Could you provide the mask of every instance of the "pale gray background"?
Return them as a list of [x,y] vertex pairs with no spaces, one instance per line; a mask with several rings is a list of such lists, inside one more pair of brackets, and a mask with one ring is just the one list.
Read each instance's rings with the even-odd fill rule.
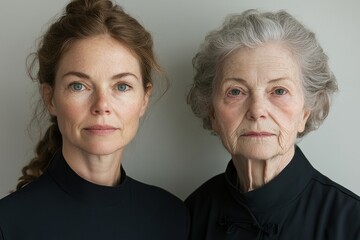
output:
[[[286,1],[280,0],[180,0],[118,0],[117,2],[142,23],[153,35],[158,59],[167,72],[172,84],[167,94],[158,102],[152,106],[136,138],[128,150],[123,163],[129,175],[139,180],[163,187],[183,199],[200,184],[212,176],[224,171],[229,158],[218,139],[202,129],[200,121],[194,117],[185,102],[185,93],[192,80],[191,60],[208,31],[220,25],[227,14],[242,11],[249,8],[257,8],[263,10],[288,10],[316,33],[323,47],[330,58],[330,64],[338,80],[340,91],[336,97],[329,117],[321,128],[303,139],[300,145],[312,164],[326,175],[360,195],[360,158],[358,153],[360,129],[360,83],[359,79],[360,69],[359,63],[360,49],[360,2],[356,0],[331,1],[325,0]],[[33,108],[34,96],[36,89],[25,73],[25,58],[34,48],[36,39],[42,34],[48,23],[68,2],[64,0],[0,0],[0,164],[0,198],[4,196],[15,186],[22,167],[32,155],[36,137],[30,138],[27,131]]]

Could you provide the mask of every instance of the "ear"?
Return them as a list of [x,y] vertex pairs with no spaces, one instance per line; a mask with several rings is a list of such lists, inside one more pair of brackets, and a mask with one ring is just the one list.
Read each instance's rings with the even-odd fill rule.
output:
[[211,122],[211,126],[213,131],[217,134],[218,134],[219,130],[219,128],[218,123],[216,119],[216,115],[214,110],[212,106],[209,111],[209,118]]
[[298,133],[302,133],[305,129],[305,126],[308,119],[310,115],[311,111],[305,108],[303,111],[303,115],[301,120],[300,118],[300,122],[298,128]]
[[154,86],[150,83],[148,83],[145,90],[145,96],[144,94],[143,104],[141,108],[140,117],[142,117],[145,113],[147,109],[149,102],[153,87]]
[[51,115],[56,116],[56,110],[54,105],[53,96],[53,89],[50,85],[46,83],[42,83],[40,87],[40,90],[42,98],[46,107],[48,111]]

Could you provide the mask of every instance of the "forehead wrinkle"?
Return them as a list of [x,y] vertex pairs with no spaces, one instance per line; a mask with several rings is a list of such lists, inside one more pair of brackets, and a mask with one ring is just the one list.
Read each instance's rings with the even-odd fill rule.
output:
[[297,85],[300,79],[300,70],[297,62],[294,58],[291,52],[288,51],[287,48],[281,47],[279,52],[278,46],[275,46],[275,49],[269,49],[270,45],[265,48],[269,50],[263,51],[263,47],[252,49],[242,48],[244,49],[239,49],[228,56],[224,61],[221,68],[221,73],[220,84],[226,82],[226,80],[233,79],[241,83],[260,87],[259,86],[270,83],[275,84],[280,79],[294,83]]

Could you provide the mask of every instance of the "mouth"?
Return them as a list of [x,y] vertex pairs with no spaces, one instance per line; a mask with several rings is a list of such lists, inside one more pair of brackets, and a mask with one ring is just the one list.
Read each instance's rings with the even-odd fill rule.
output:
[[94,125],[84,128],[85,131],[91,134],[98,135],[108,135],[116,131],[117,129],[118,128],[108,125]]
[[275,136],[275,134],[270,132],[263,131],[259,132],[253,131],[248,131],[250,132],[246,132],[240,136],[247,137],[255,137],[259,138],[266,137],[270,137]]

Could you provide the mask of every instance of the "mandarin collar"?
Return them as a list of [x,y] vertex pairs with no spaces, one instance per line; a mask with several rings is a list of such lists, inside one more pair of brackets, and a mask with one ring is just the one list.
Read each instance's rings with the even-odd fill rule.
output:
[[298,146],[295,146],[295,154],[290,162],[279,175],[263,186],[249,192],[241,192],[238,187],[238,179],[236,169],[232,160],[229,163],[226,170],[225,175],[228,185],[233,197],[242,204],[245,204],[253,213],[259,213],[280,207],[298,197],[306,186],[310,181],[315,171]]
[[60,188],[70,197],[81,203],[88,204],[95,204],[99,206],[103,206],[115,204],[122,200],[124,198],[123,196],[128,190],[127,184],[128,180],[125,172],[123,168],[120,169],[121,173],[121,177],[120,182],[117,186],[104,186],[95,184],[88,181],[79,176],[67,163],[63,156],[62,152],[58,151],[54,156],[47,170],[47,172],[53,179]]

